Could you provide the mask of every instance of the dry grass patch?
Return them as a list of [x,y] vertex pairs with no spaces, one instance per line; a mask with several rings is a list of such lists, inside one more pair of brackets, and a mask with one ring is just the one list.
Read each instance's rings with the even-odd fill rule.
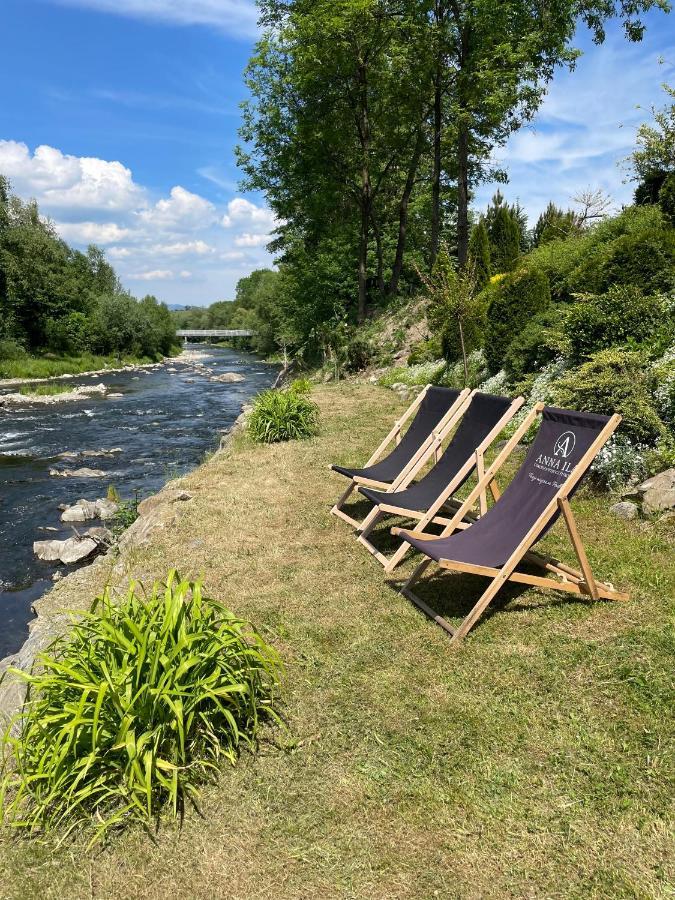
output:
[[[0,897],[165,897],[282,898],[667,897],[674,848],[669,834],[673,772],[667,752],[672,732],[672,633],[668,628],[675,586],[672,545],[664,529],[619,522],[607,513],[607,499],[583,491],[576,502],[581,532],[598,575],[633,591],[630,604],[578,602],[529,589],[497,605],[456,652],[443,633],[400,597],[345,524],[328,514],[344,480],[328,473],[328,463],[363,461],[401,409],[393,392],[372,386],[343,384],[314,390],[322,415],[321,435],[306,442],[256,447],[243,436],[182,482],[196,497],[181,507],[179,522],[116,566],[112,577],[121,584],[131,572],[153,579],[175,565],[184,577],[203,576],[207,590],[254,623],[285,657],[287,731],[269,731],[258,758],[249,757],[204,793],[203,816],[188,814],[182,830],[163,827],[154,845],[140,832],[128,832],[92,861],[85,857],[79,844],[62,850],[0,838]],[[443,574],[422,586],[440,607],[463,608],[481,587],[477,580]],[[82,574],[77,590],[83,598],[99,590],[106,570],[100,566]],[[572,561],[558,527],[547,538],[547,546]],[[416,564],[412,554],[396,581]]]

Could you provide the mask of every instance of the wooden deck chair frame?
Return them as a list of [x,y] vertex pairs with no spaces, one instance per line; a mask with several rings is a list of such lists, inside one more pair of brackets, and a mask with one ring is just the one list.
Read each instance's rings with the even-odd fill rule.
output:
[[[478,484],[485,478],[485,453],[525,402],[524,397],[520,396],[513,400],[509,407],[492,429],[476,448],[474,456],[469,458],[440,494],[432,506],[426,511],[415,511],[383,502],[373,508],[362,524],[361,533],[357,538],[384,568],[386,572],[392,572],[412,546],[403,540],[392,556],[388,558],[378,550],[368,539],[369,534],[381,519],[388,515],[396,515],[410,519],[418,519],[415,533],[424,532],[431,523],[448,526],[453,519],[441,514],[446,506],[451,505],[455,512],[461,504],[451,499],[458,486],[462,485],[475,465]],[[487,485],[478,494],[479,515],[483,515],[487,510]],[[489,484],[493,498],[498,488],[494,480]]]
[[[594,578],[569,502],[569,495],[586,472],[590,463],[617,428],[621,420],[620,415],[613,415],[581,458],[574,471],[533,524],[526,535],[501,568],[495,568],[442,559],[437,563],[442,569],[484,576],[492,580],[474,606],[458,627],[454,627],[412,592],[412,586],[434,560],[427,558],[415,570],[401,589],[401,593],[451,635],[451,643],[458,643],[467,635],[504,584],[508,581],[590,597],[594,600],[602,599],[624,601],[629,599],[628,594],[616,590],[611,583],[600,582]],[[473,506],[483,490],[493,484],[497,472],[544,408],[544,403],[537,403],[458,510],[440,537],[451,535],[461,524],[464,516]],[[581,568],[577,570],[554,558],[530,551],[531,547],[559,508]],[[557,578],[532,575],[514,571],[521,561],[536,564]],[[421,532],[394,527],[392,533],[400,536],[405,533],[421,540],[435,540],[436,536]]]
[[[466,388],[459,392],[458,396],[447,412],[437,424],[393,482],[382,482],[360,476],[355,476],[329,512],[342,519],[358,530],[362,525],[343,510],[344,505],[359,484],[390,492],[405,487],[410,483],[432,454],[438,454],[443,440],[449,431],[457,422],[463,413],[473,392]],[[395,422],[393,427],[363,467],[367,468],[375,464],[385,451],[391,442],[400,443],[403,427],[414,415],[432,385],[428,383],[399,420]]]

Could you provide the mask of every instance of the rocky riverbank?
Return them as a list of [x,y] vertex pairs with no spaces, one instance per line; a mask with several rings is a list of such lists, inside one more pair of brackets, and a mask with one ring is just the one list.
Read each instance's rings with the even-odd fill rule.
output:
[[[156,531],[169,528],[188,512],[195,493],[183,487],[184,477],[170,482],[160,491],[142,501],[138,507],[138,518],[111,547],[101,536],[93,535],[70,539],[72,546],[65,548],[67,555],[73,550],[73,558],[68,556],[68,562],[76,562],[78,549],[87,549],[81,559],[97,550],[106,550],[88,565],[70,573],[59,580],[51,590],[34,603],[35,618],[30,622],[28,638],[17,653],[0,661],[0,728],[19,710],[25,695],[25,687],[22,682],[6,670],[13,667],[27,671],[56,638],[66,630],[77,612],[90,606],[94,595],[86,592],[92,583],[107,584],[116,580],[129,570],[138,549],[148,542]],[[245,417],[243,412],[227,434],[223,436],[218,453],[224,452],[236,434],[242,430]],[[95,514],[105,519],[111,509],[102,501]],[[83,548],[87,541],[95,546]],[[39,542],[61,544],[66,542]]]

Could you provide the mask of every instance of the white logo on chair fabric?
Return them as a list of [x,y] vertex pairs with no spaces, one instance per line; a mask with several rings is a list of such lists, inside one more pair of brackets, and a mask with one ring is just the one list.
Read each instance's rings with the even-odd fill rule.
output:
[[576,442],[576,437],[572,431],[566,431],[556,440],[554,448],[554,456],[566,459],[570,456],[574,449]]

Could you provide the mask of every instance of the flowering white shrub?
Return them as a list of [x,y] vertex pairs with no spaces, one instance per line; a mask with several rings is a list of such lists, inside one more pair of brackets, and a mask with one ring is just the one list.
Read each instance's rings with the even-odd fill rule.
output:
[[635,483],[644,480],[648,474],[648,467],[646,458],[649,448],[645,445],[632,443],[628,438],[614,434],[600,451],[596,457],[591,467],[591,471],[595,479],[611,490],[616,490],[631,482]]
[[[478,349],[469,354],[467,358],[468,382],[467,386],[472,388],[477,386],[487,376],[487,368],[484,353],[482,349]],[[455,388],[461,388],[465,387],[465,374],[463,361],[460,360],[448,366],[440,382],[442,385]]]
[[671,428],[675,428],[675,345],[667,350],[662,357],[652,364],[652,371],[656,384],[653,395],[655,404],[658,412],[661,417]]
[[508,377],[504,369],[488,378],[480,384],[479,388],[482,393],[497,395],[501,395],[509,393]]
[[[526,402],[521,409],[511,421],[505,431],[507,436],[513,434],[523,421],[536,402],[550,403],[553,399],[554,382],[566,371],[567,365],[562,358],[558,358],[542,369],[533,382],[526,398]],[[533,438],[538,428],[538,422],[536,422],[523,439],[523,443],[529,443]]]
[[446,363],[443,359],[405,367],[396,367],[389,370],[378,379],[378,384],[389,387],[398,383],[410,386],[423,385],[430,383],[437,384],[441,379],[446,368]]

